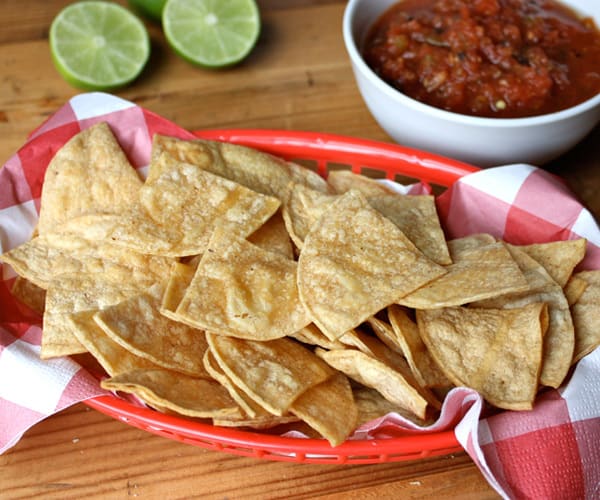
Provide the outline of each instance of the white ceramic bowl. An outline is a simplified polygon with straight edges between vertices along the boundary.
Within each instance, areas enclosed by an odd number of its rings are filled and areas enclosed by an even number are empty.
[[[392,139],[404,145],[458,159],[482,167],[512,163],[529,163],[535,165],[542,165],[570,149],[590,132],[600,121],[600,94],[574,107],[561,111],[535,117],[508,119],[474,117],[446,111],[427,105],[408,97],[381,80],[365,63],[359,51],[363,38],[372,24],[382,12],[398,0],[349,0],[343,17],[343,37],[352,65],[358,87],[367,106],[376,120]],[[595,18],[596,24],[600,27],[600,0],[562,0],[564,4],[571,6],[576,12]]]

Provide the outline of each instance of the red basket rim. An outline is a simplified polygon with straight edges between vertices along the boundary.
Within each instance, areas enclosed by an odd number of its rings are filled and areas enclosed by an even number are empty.
[[[314,463],[368,463],[418,459],[430,456],[451,454],[462,450],[453,430],[417,433],[409,430],[400,437],[349,440],[333,448],[327,440],[288,437],[233,428],[221,427],[181,417],[164,414],[148,408],[138,406],[110,394],[90,399],[84,402],[92,408],[114,418],[152,433],[198,446],[236,454],[278,460]],[[212,129],[192,132],[199,138],[229,142],[252,147],[291,160],[299,158],[316,159],[318,172],[326,177],[328,162],[348,164],[352,171],[359,172],[364,168],[381,168],[392,181],[397,174],[448,187],[465,175],[479,171],[479,168],[452,159],[400,145],[327,133],[270,129]]]

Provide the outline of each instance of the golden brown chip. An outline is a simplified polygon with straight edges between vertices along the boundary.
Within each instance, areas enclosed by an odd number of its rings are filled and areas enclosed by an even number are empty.
[[[302,248],[304,240],[309,232],[312,226],[320,217],[327,207],[337,199],[336,195],[325,193],[300,184],[295,184],[290,188],[290,192],[288,197],[283,204],[283,216],[286,227],[290,237],[298,248]]]
[[[164,285],[155,285],[146,291],[112,306],[106,307],[95,314],[94,319],[104,332],[116,342],[140,357],[146,358],[159,366],[195,377],[208,376],[202,359],[208,347],[204,332],[164,316],[159,311],[164,289]]]
[[[576,275],[572,275],[563,289],[566,298],[570,306],[576,303],[584,292],[588,285],[587,281],[581,278]]]
[[[523,291],[528,289],[528,285],[519,267],[504,244],[484,235],[476,235],[449,241],[448,245],[453,263],[446,267],[448,273],[399,300],[398,304],[417,309],[430,309],[460,305],[517,291]]]
[[[588,284],[584,291],[572,307],[572,315],[575,327],[575,345],[573,361],[574,363],[597,348],[600,344],[600,270],[589,270],[576,273],[575,277],[584,281]]]
[[[523,273],[528,283],[528,290],[521,292],[509,293],[502,296],[481,301],[474,304],[478,307],[505,308],[514,308],[537,302],[544,302],[548,305],[549,325],[544,337],[543,362],[540,378],[540,384],[557,388],[567,375],[573,355],[575,340],[574,328],[568,302],[560,285],[553,280],[544,267],[519,247],[507,244],[508,249]]]
[[[157,158],[153,158],[148,179],[140,191],[140,203],[154,223],[159,227],[176,228],[178,235],[178,241],[173,241],[167,255],[182,256],[199,254],[204,251],[215,227],[226,228],[244,237],[252,233],[266,222],[279,208],[280,203],[277,199],[251,190],[239,184],[213,174],[196,165],[177,161],[168,155],[162,155]]]
[[[455,385],[471,387],[481,393],[488,402],[500,408],[518,410],[531,409],[538,387],[538,382],[542,361],[542,351],[544,316],[547,312],[547,305],[537,302],[518,309],[483,309],[458,307],[429,310],[416,310],[417,322],[422,339],[444,373]]]
[[[114,275],[108,276],[104,274],[67,274],[53,281],[47,291],[46,304],[43,320],[43,329],[41,351],[40,355],[43,359],[85,352],[86,350],[74,335],[71,325],[68,319],[71,314],[86,311],[97,310],[120,302],[139,293],[140,289],[137,283],[128,282],[127,274],[120,275],[120,279],[113,279]]]
[[[287,336],[307,325],[311,322],[299,300],[296,282],[296,262],[276,253],[266,251],[243,239],[217,228],[206,252],[199,263],[196,273],[175,313],[175,317],[198,328],[217,333],[250,339],[267,340]]]
[[[586,248],[586,240],[582,238],[574,240],[569,240],[519,246],[519,247],[543,266],[551,277],[555,281],[562,287],[564,287],[576,266],[581,262],[584,257]]]
[[[294,249],[289,235],[286,229],[281,210],[278,210],[271,218],[247,238],[249,242],[265,250],[278,253],[290,259],[294,259]]]
[[[42,236],[38,236],[6,253],[0,255],[0,259],[11,265],[16,272],[41,288],[47,289],[55,278],[60,275],[77,273],[81,274],[96,273],[107,275],[115,274],[120,277],[125,273],[129,275],[128,281],[137,281],[141,283],[148,283],[161,280],[170,267],[172,260],[164,257],[147,255],[116,245],[110,241],[88,239],[74,233],[48,233]],[[78,217],[75,222],[84,220]]]
[[[197,263],[185,263],[177,262],[172,265],[168,278],[167,284],[160,307],[160,312],[164,315],[176,321],[178,320],[175,312],[182,300],[188,287],[192,280],[197,267]]]
[[[75,217],[86,214],[116,214],[126,212],[137,198],[142,181],[130,164],[107,123],[101,122],[86,129],[72,137],[55,155],[46,171],[42,191],[38,231],[40,235],[61,229],[63,223]]]
[[[312,352],[291,339],[284,338],[261,342],[222,336],[206,333],[211,351],[220,367],[236,385],[261,406],[276,415],[284,415],[289,409],[294,400],[309,388],[322,382],[333,374],[332,370]]]
[[[258,420],[268,416],[272,416],[272,414],[266,410],[246,395],[240,388],[236,386],[219,365],[215,359],[211,351],[207,350],[203,357],[203,362],[206,370],[210,375],[213,378],[226,388],[232,398],[239,406],[243,410],[244,414],[241,419],[245,421],[247,417]],[[235,419],[239,421],[240,417]]]
[[[193,417],[208,418],[231,415],[236,416],[241,416],[240,410],[236,404],[230,397],[225,388],[212,379],[192,377],[164,369],[147,369],[124,373],[101,381],[101,386],[105,389],[113,391],[120,391],[139,395],[146,403],[161,409],[165,408],[182,415]]]
[[[385,416],[391,413],[396,413],[415,424],[423,426],[433,423],[433,419],[420,419],[411,412],[398,405],[391,402],[384,398],[379,391],[368,387],[359,386],[353,388],[354,399],[358,410],[358,423],[357,427]]]
[[[356,427],[357,423],[358,413],[349,381],[343,373],[336,373],[325,381],[308,389],[297,398],[290,407],[290,411],[299,417],[329,441],[332,446],[336,446],[344,442]]]
[[[368,318],[412,291],[445,273],[444,269],[424,256],[393,223],[373,209],[359,192],[349,191],[329,206],[307,236],[298,263],[298,285],[300,298],[310,315],[313,322],[331,339],[336,339]]]
[[[291,337],[303,343],[320,347],[327,349],[340,349],[345,347],[339,340],[331,340],[321,332],[315,324],[311,323],[300,330],[289,335]]]
[[[153,369],[159,367],[147,359],[139,357],[121,346],[108,337],[92,318],[96,311],[87,311],[68,315],[64,320],[69,323],[69,328],[77,339],[94,357],[102,367],[110,376],[114,376],[140,369]]]
[[[351,190],[358,190],[368,198],[377,196],[395,194],[393,190],[384,184],[363,175],[355,173],[349,170],[335,170],[330,172],[327,178],[327,182],[332,186],[336,194],[343,194]]]
[[[417,324],[409,316],[406,311],[400,307],[393,305],[388,308],[388,316],[391,324],[394,340],[403,353],[410,367],[412,372],[420,385],[424,387],[449,387],[451,383],[444,374],[430,354],[425,344],[420,336]]]
[[[315,352],[329,364],[352,379],[366,386],[377,390],[389,401],[411,412],[422,420],[426,417],[427,401],[414,386],[409,383],[404,376],[383,362],[369,355],[354,349],[350,349],[326,351],[319,348]]]
[[[18,275],[11,289],[11,294],[34,311],[40,314],[43,314],[45,308],[46,292],[44,289],[34,284],[28,280]]]

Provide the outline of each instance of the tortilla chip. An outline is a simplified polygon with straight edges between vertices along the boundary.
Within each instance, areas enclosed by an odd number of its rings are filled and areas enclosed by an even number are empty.
[[[306,344],[325,348],[326,349],[340,349],[345,347],[339,340],[330,340],[327,336],[323,334],[315,324],[311,323],[300,330],[289,335],[291,337],[301,342]]]
[[[147,370],[138,370],[121,374],[101,381],[101,386],[105,389],[113,391],[119,391],[136,394],[147,403],[158,408],[171,410],[181,415],[202,418],[211,418],[216,416],[241,415],[236,403],[230,398],[225,388],[212,379],[192,377],[164,369],[149,369]]]
[[[128,211],[137,198],[142,182],[137,173],[132,167],[114,136],[107,123],[101,122],[86,129],[72,137],[55,155],[48,166],[45,176],[42,190],[38,231],[40,235],[61,229],[61,225],[72,218],[86,214],[116,214]]]
[[[290,411],[296,415],[318,432],[334,446],[341,444],[348,438],[357,425],[358,413],[349,381],[343,373],[336,373],[325,381],[308,389],[297,398],[290,407]]]
[[[146,291],[112,306],[106,307],[94,315],[94,319],[104,332],[116,342],[140,357],[146,358],[159,366],[195,377],[207,377],[208,373],[204,367],[203,357],[208,348],[204,332],[168,318],[159,312],[164,286],[155,285]]]
[[[313,322],[331,339],[336,339],[382,309],[446,272],[443,268],[426,258],[393,223],[373,209],[362,195],[354,190],[343,195],[326,210],[307,236],[298,263],[298,284],[300,299],[309,313]]]
[[[580,272],[574,275],[579,279],[583,280],[587,283],[587,287],[578,299],[572,306],[571,310],[575,328],[575,344],[573,362],[574,363],[597,348],[600,344],[600,270],[589,270]]]
[[[495,241],[491,236],[483,235],[475,235],[449,241],[448,246],[453,263],[446,267],[448,273],[397,301],[398,304],[417,309],[431,309],[461,305],[491,297],[495,297],[511,292],[528,290],[528,285],[519,267],[503,243]]]
[[[426,387],[449,387],[452,383],[448,379],[432,357],[429,352],[419,333],[418,326],[403,309],[394,305],[388,308],[388,316],[391,324],[394,340],[403,353],[410,367],[413,374],[421,386]]]
[[[45,290],[26,279],[18,275],[11,289],[11,294],[20,301],[34,311],[40,314],[43,314],[45,308],[46,292]]]
[[[199,254],[204,251],[215,227],[226,228],[244,237],[252,233],[265,223],[279,208],[280,202],[276,198],[263,195],[236,183],[213,174],[198,166],[173,160],[170,155],[162,155],[151,163],[149,177],[140,192],[140,204],[158,227],[176,228],[178,234],[177,241],[173,241],[167,255],[184,256]]]
[[[85,349],[90,352],[102,367],[110,376],[114,376],[140,369],[153,369],[159,367],[147,359],[138,356],[127,350],[107,336],[103,330],[96,323],[93,318],[96,311],[87,311],[79,313],[70,314],[65,317],[65,321],[69,324],[69,329]]]
[[[308,325],[310,321],[298,297],[296,281],[296,262],[276,253],[265,251],[243,239],[228,233],[224,230],[217,229],[175,314],[178,319],[198,328],[216,333],[250,339],[267,340],[283,337]]]
[[[318,348],[315,353],[333,367],[352,379],[366,386],[378,390],[387,400],[411,412],[422,420],[426,417],[427,401],[412,384],[408,382],[404,376],[383,362],[369,355],[354,349],[350,349],[326,351]]]
[[[507,245],[508,249],[523,273],[528,283],[528,290],[517,293],[509,293],[502,296],[475,303],[476,307],[507,308],[514,308],[537,302],[544,302],[548,304],[549,324],[544,337],[543,358],[542,370],[540,376],[540,384],[556,388],[562,383],[568,372],[573,355],[575,340],[574,327],[568,302],[560,285],[553,280],[542,265],[517,246]]]
[[[352,388],[355,402],[358,412],[358,422],[357,427],[371,422],[377,419],[382,418],[391,413],[397,414],[415,424],[420,426],[424,426],[433,423],[432,418],[421,419],[417,417],[411,412],[398,405],[391,402],[384,398],[379,391],[368,387],[360,386]]]
[[[518,410],[531,409],[537,392],[542,359],[543,327],[546,321],[543,317],[547,312],[547,305],[537,302],[518,309],[485,309],[456,307],[431,310],[417,310],[416,315],[420,334],[429,351],[445,374],[455,385],[471,387],[481,393],[488,402],[499,408]]]
[[[206,333],[211,351],[220,367],[235,384],[257,403],[275,415],[284,415],[297,397],[310,388],[324,381],[333,374],[332,370],[312,352],[291,339],[284,338],[261,342],[222,336]]]
[[[327,182],[331,185],[335,193],[339,194],[343,194],[351,190],[356,190],[361,192],[366,198],[396,194],[393,190],[382,183],[360,174],[355,173],[349,170],[332,170],[327,177]]]
[[[570,306],[576,303],[584,292],[588,285],[588,282],[575,274],[576,275],[572,275],[563,289],[566,298]]]
[[[271,218],[247,238],[249,242],[265,250],[278,253],[289,259],[294,259],[294,249],[289,235],[287,231],[281,210],[278,210]]]
[[[583,237],[575,240],[569,240],[519,246],[524,251],[542,265],[555,282],[564,287],[576,266],[583,260],[586,249],[586,241]]]
[[[179,321],[175,312],[184,297],[185,293],[191,282],[196,271],[197,263],[192,264],[188,263],[176,262],[172,265],[165,290],[160,307],[160,313],[176,321]]]

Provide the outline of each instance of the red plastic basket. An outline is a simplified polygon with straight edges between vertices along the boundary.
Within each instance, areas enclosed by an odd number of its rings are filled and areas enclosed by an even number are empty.
[[[416,434],[410,431],[384,439],[350,440],[334,448],[325,439],[309,439],[286,437],[264,433],[221,427],[158,412],[132,403],[114,396],[101,396],[85,402],[92,408],[130,425],[167,438],[208,449],[269,460],[311,463],[364,464],[411,460],[454,453],[462,450],[452,429],[442,432]],[[432,185],[447,187],[466,174],[477,172],[477,168],[454,160],[393,144],[329,134],[278,130],[230,130],[198,130],[195,135],[202,138],[231,142],[248,146],[302,163],[326,177],[330,170],[344,168],[373,177],[404,181],[408,179],[419,180]]]

